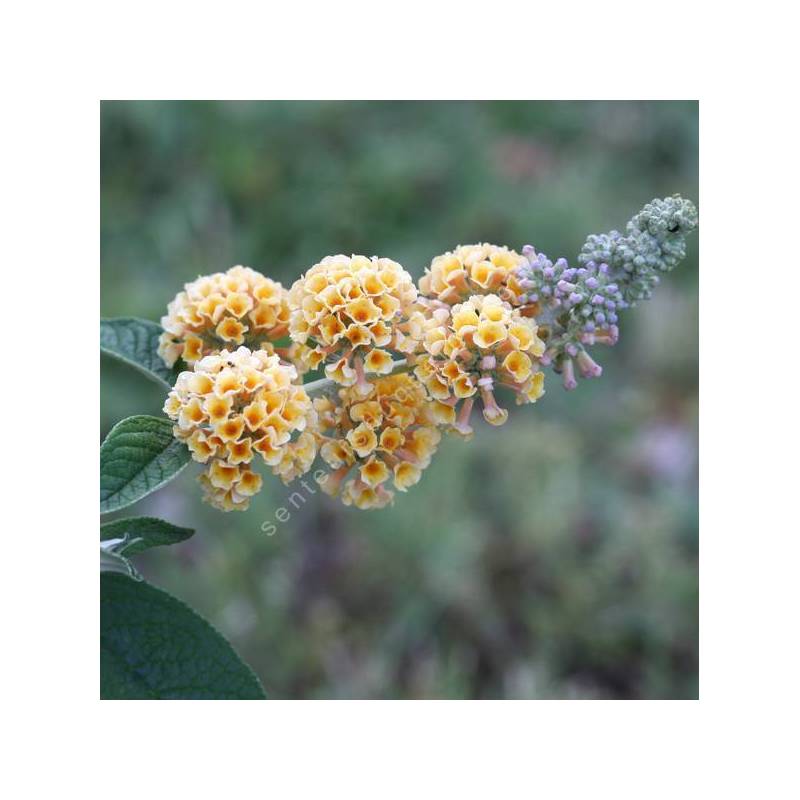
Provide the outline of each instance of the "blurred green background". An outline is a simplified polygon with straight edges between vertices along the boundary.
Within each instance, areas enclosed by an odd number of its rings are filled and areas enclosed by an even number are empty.
[[[153,514],[198,530],[188,542],[137,559],[146,577],[193,605],[227,635],[275,698],[697,698],[697,236],[686,261],[665,280],[652,301],[624,313],[618,347],[594,349],[606,373],[567,394],[550,373],[540,403],[515,410],[503,429],[480,425],[472,443],[447,438],[420,484],[385,511],[358,512],[320,495],[309,496],[271,538],[260,530],[292,492],[271,476],[248,512],[223,514],[201,504],[196,467],[124,514]],[[288,284],[327,253],[379,254],[398,260],[417,278],[433,256],[464,242],[489,241],[519,249],[525,243],[574,263],[586,234],[620,228],[649,199],[677,193],[698,200],[696,102],[103,102],[102,107],[102,315],[157,318],[186,281],[242,262]],[[101,371],[101,436],[119,419],[134,413],[161,414],[162,391],[135,373],[104,358]]]

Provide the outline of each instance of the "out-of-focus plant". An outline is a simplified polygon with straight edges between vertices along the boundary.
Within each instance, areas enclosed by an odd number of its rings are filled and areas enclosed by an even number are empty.
[[[115,425],[101,447],[101,514],[124,508],[170,481],[192,460],[206,465],[200,477],[206,500],[223,511],[244,510],[263,482],[251,464],[259,457],[287,484],[311,471],[318,455],[326,466],[312,473],[322,490],[362,509],[381,508],[395,500],[393,489],[405,492],[420,480],[444,433],[470,439],[473,404],[480,397],[484,420],[502,426],[509,418],[501,397],[509,393],[518,404],[535,403],[544,393],[544,367],[561,374],[564,388],[575,389],[577,374],[590,379],[603,371],[586,349],[597,344],[614,345],[619,337],[619,312],[650,296],[659,279],[685,256],[685,237],[698,225],[694,204],[677,196],[649,203],[628,223],[626,231],[589,236],[573,268],[562,257],[553,262],[528,244],[519,252],[490,244],[463,245],[434,259],[417,286],[401,265],[387,258],[329,255],[302,275],[290,290],[253,269],[239,266],[188,283],[170,304],[161,325],[140,319],[101,320],[101,350],[135,367],[170,390],[163,409],[170,419],[134,416]],[[102,651],[102,696],[107,697],[264,697],[259,683],[217,632],[180,602],[141,581],[128,558],[141,550],[182,540],[193,532],[153,518],[134,518],[101,525]],[[314,379],[313,371],[324,368],[324,377]]]

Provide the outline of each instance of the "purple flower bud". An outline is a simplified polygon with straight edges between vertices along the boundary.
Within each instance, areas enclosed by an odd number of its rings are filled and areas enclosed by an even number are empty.
[[[552,266],[548,266],[543,269],[543,273],[544,277],[548,279],[552,279],[554,276],[554,270]]]
[[[563,385],[566,390],[572,390],[576,388],[577,384],[574,373],[573,363],[571,359],[567,359],[563,366]]]
[[[616,313],[609,313],[608,317],[608,321],[612,324],[617,322],[618,321],[618,317]]]
[[[599,285],[598,280],[594,276],[590,276],[592,277],[587,278],[585,282],[586,287],[591,290],[596,290]]]
[[[572,292],[576,288],[574,284],[564,280],[560,280],[557,284],[557,288],[562,292],[566,294],[567,293]]]
[[[568,267],[568,262],[563,257],[558,259],[555,263],[555,267],[562,270]]]
[[[604,313],[602,312],[597,312],[594,317],[597,324],[602,326],[606,321],[606,317]]]
[[[616,306],[616,304],[611,300],[607,300],[605,303],[606,308],[611,311],[615,310]]]
[[[578,348],[573,344],[571,343],[566,346],[565,350],[571,357],[575,357],[578,353]]]
[[[594,323],[590,321],[591,322],[586,322],[584,326],[583,327],[584,331],[589,332],[589,333],[594,332],[595,328],[595,327]]]
[[[529,294],[527,297],[527,302],[532,303],[538,302],[539,298],[538,294]]]
[[[592,297],[591,302],[594,305],[603,305],[605,301],[604,297],[601,295],[597,294]]]
[[[523,246],[522,250],[522,254],[527,257],[528,256],[535,255],[535,250],[533,246],[528,244],[528,245]]]
[[[586,351],[581,351],[578,355],[577,359],[578,365],[582,375],[587,378],[598,377],[602,374],[602,367],[593,360]]]
[[[577,271],[575,268],[570,268],[563,271],[562,276],[565,280],[573,281],[576,275]]]
[[[583,300],[583,295],[576,292],[574,292],[569,295],[569,300],[572,304],[576,305]]]
[[[604,274],[608,273],[609,269],[608,265],[604,263],[603,263],[599,265],[599,271]]]
[[[615,293],[618,292],[618,285],[614,283],[610,284],[608,284],[607,288],[609,292]]]
[[[577,273],[578,276],[582,278],[586,276],[588,272],[586,268],[580,267],[582,268],[578,268]]]
[[[545,285],[545,286],[541,287],[540,291],[542,295],[549,297],[552,293],[552,291],[551,287]]]

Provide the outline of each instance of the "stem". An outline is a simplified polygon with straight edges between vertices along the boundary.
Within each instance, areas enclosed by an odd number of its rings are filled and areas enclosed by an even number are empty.
[[[323,394],[332,388],[340,386],[329,378],[322,378],[303,385],[303,388],[309,396],[313,396]],[[391,374],[402,370],[402,368],[408,367],[407,360],[403,359],[393,360]]]

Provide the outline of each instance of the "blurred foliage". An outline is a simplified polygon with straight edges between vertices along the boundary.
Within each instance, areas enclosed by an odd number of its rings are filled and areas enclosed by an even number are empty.
[[[567,395],[550,374],[540,403],[514,411],[505,428],[481,427],[470,445],[447,439],[420,484],[385,511],[359,512],[268,476],[265,490],[247,513],[225,515],[202,505],[191,466],[178,480],[134,508],[198,530],[189,542],[139,558],[143,574],[198,609],[224,633],[258,674],[272,698],[693,698],[697,690],[697,237],[691,239],[688,260],[664,281],[654,299],[622,316],[620,345],[595,351],[606,373]],[[620,228],[646,201],[678,192],[697,201],[697,104],[692,102],[107,102],[102,104],[102,314],[158,318],[183,282],[243,262],[287,284],[325,254],[354,252],[394,257],[417,277],[435,255],[463,242],[490,241],[519,248],[526,243],[573,262],[586,234]],[[159,413],[163,398],[158,388],[123,366],[103,360],[101,435],[128,413]],[[291,515],[270,538],[261,531],[282,506]]]

